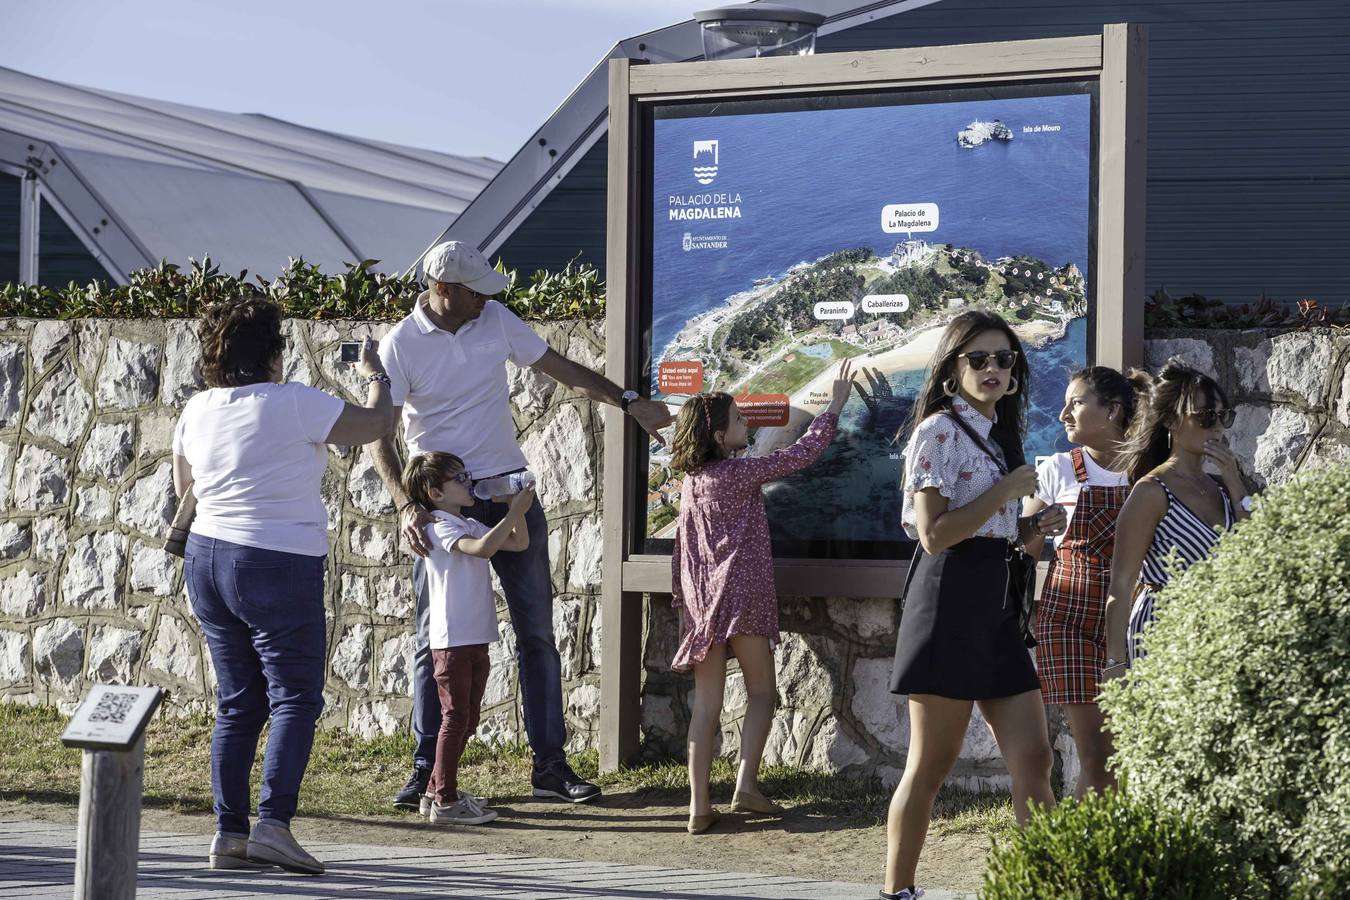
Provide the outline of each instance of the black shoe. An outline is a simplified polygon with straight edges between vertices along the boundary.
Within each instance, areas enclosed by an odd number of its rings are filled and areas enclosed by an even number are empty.
[[[421,768],[415,768],[412,775],[407,783],[394,797],[393,804],[396,808],[418,811],[421,803],[421,799],[426,792],[431,774],[430,770]]]
[[[532,775],[533,796],[539,798],[548,797],[560,799],[575,803],[591,801],[601,796],[601,791],[599,787],[583,780],[573,772],[565,762],[559,762],[543,770],[536,770]]]

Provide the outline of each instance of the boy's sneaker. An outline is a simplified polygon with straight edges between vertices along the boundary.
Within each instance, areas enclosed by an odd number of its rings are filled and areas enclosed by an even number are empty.
[[[542,770],[536,770],[532,777],[533,796],[538,798],[551,797],[577,803],[590,801],[600,797],[601,791],[599,787],[583,780],[573,772],[566,762],[558,762]]]
[[[397,808],[417,810],[425,814],[425,809],[420,809],[420,798],[425,794],[431,775],[431,770],[418,767],[414,769],[411,777],[402,789],[398,792],[393,800],[393,805]]]
[[[431,803],[427,820],[433,825],[479,825],[489,823],[497,818],[497,812],[478,805],[472,798],[462,798],[450,805]]]
[[[419,809],[419,814],[425,816],[429,815],[433,802],[430,795],[425,794],[420,798]],[[459,789],[457,795],[459,799],[468,799],[473,800],[478,806],[485,806],[487,801],[485,797],[478,797],[466,791]]]
[[[879,897],[883,900],[918,900],[924,896],[925,892],[917,887],[908,887],[896,892],[887,892],[883,890],[879,891]]]

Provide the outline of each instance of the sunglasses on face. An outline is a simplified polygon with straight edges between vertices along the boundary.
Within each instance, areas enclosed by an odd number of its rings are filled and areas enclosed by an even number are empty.
[[[985,351],[973,351],[957,355],[967,360],[971,369],[975,371],[981,371],[985,369],[989,361],[993,358],[998,368],[1004,370],[1011,369],[1018,356],[1018,351],[1010,350],[1001,350],[991,354]]]
[[[449,476],[448,480],[456,482],[467,486],[471,484],[472,480],[471,473],[467,470],[462,470]]]
[[[1210,409],[1192,411],[1190,415],[1199,426],[1205,429],[1213,428],[1216,423],[1220,424],[1226,429],[1231,427],[1235,420],[1236,412],[1232,409]]]

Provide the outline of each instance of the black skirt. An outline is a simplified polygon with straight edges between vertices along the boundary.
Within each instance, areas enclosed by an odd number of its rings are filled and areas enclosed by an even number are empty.
[[[1007,541],[975,536],[934,555],[920,551],[902,610],[890,690],[898,694],[929,694],[956,699],[979,700],[1011,696],[1041,687],[1019,627],[1016,601],[1010,594]]]

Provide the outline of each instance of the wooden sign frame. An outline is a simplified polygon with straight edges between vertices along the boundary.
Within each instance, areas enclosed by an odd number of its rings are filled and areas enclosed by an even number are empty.
[[[643,276],[643,107],[670,101],[794,97],[864,90],[943,89],[1023,82],[1069,80],[1098,82],[1098,142],[1094,360],[1120,369],[1142,362],[1143,341],[1147,35],[1143,25],[1112,24],[1097,35],[997,43],[822,54],[813,56],[644,65],[621,59],[611,61],[608,148],[606,372],[611,379],[629,386],[643,383],[637,311]],[[605,407],[604,492],[600,746],[601,768],[608,770],[632,759],[638,749],[644,593],[669,594],[671,582],[670,557],[634,553],[634,517],[642,512],[633,471],[644,434],[616,409]],[[908,563],[892,560],[792,560],[775,561],[775,579],[780,591],[796,596],[897,598]]]

